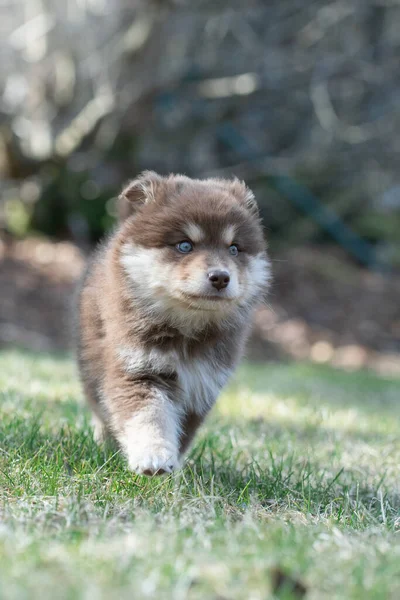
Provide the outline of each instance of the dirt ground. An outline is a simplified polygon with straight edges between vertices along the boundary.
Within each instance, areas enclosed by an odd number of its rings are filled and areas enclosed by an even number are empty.
[[[309,360],[348,369],[369,368],[384,374],[400,374],[400,274],[381,274],[364,270],[351,263],[339,250],[331,248],[298,248],[286,252],[273,262],[274,284],[267,304],[257,312],[248,354],[252,360]],[[21,241],[4,238],[0,239],[0,345],[15,345],[35,350],[58,351],[71,348],[74,317],[74,293],[85,264],[85,254],[71,243],[31,238]]]

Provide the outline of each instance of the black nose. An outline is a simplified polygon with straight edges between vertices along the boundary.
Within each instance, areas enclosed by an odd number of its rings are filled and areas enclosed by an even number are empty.
[[[213,287],[214,287],[218,290],[220,290],[227,287],[230,281],[230,277],[228,271],[217,270],[209,272],[208,277]]]

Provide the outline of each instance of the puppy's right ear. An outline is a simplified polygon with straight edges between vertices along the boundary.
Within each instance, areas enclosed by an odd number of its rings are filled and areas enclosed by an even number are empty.
[[[118,198],[118,216],[120,221],[124,220],[134,213],[140,205],[151,202],[155,202],[161,188],[163,181],[163,177],[152,171],[145,171],[138,176],[138,178],[130,182],[123,190]]]

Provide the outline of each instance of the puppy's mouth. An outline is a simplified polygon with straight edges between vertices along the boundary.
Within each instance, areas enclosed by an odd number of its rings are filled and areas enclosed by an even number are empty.
[[[222,301],[232,301],[235,299],[230,297],[219,295],[206,295],[188,294],[184,293],[183,296],[189,299],[196,299],[200,300],[217,301],[217,302]]]
[[[215,310],[219,306],[230,304],[238,300],[236,298],[223,295],[211,294],[206,294],[202,295],[198,294],[192,294],[181,292],[180,295],[180,300],[184,303],[190,308],[201,308],[205,310]]]

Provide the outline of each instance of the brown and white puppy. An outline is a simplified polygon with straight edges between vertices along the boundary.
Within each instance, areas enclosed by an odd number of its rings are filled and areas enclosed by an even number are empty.
[[[85,392],[95,416],[95,436],[100,440],[107,431],[115,437],[128,459],[130,468],[137,473],[151,475],[171,472],[176,469],[196,430],[210,410],[241,356],[248,334],[254,307],[261,300],[270,280],[270,269],[256,203],[252,193],[242,182],[218,179],[194,180],[178,175],[164,178],[152,172],[146,172],[127,186],[121,196],[122,223],[106,243],[100,248],[88,269],[80,297],[79,365]]]

